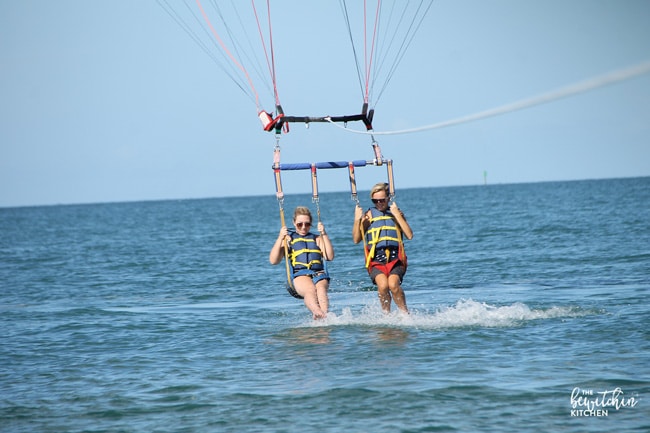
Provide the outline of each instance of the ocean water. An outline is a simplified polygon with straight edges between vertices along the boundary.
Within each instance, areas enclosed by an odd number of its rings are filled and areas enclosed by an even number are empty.
[[[268,264],[268,252],[279,231],[278,205],[275,196],[0,209],[0,432],[579,432],[650,432],[650,178],[623,179],[398,190],[396,200],[414,229],[415,239],[405,242],[410,264],[403,284],[411,314],[381,314],[375,292],[365,272],[361,247],[350,240],[354,204],[346,193],[321,193],[321,213],[337,253],[331,265],[330,317],[314,322],[302,303],[286,294],[284,266]],[[313,205],[306,194],[286,197],[287,211],[299,204]]]

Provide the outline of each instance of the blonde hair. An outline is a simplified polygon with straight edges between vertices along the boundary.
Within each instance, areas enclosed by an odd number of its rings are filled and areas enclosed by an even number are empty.
[[[381,182],[376,184],[371,188],[370,195],[371,198],[376,193],[383,191],[385,192],[388,197],[389,193],[389,187],[388,183]]]
[[[299,206],[295,208],[293,217],[293,221],[295,221],[298,216],[301,215],[307,215],[309,218],[310,222],[312,221],[312,217],[311,212],[309,208],[304,206]]]

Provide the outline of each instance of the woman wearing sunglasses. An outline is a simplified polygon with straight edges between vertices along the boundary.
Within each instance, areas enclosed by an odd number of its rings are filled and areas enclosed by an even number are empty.
[[[299,206],[295,209],[293,219],[295,231],[289,231],[286,226],[283,226],[269,256],[270,263],[274,265],[280,263],[285,254],[284,248],[286,242],[291,268],[292,283],[288,288],[290,294],[296,298],[303,299],[306,306],[312,313],[314,319],[321,319],[326,317],[328,309],[328,290],[330,278],[325,268],[325,261],[331,261],[334,257],[334,249],[323,224],[319,221],[318,228],[319,236],[310,232],[312,218],[310,210],[306,207]]]
[[[405,296],[401,284],[407,268],[407,261],[403,246],[402,235],[410,240],[413,236],[412,230],[401,211],[394,202],[389,206],[389,191],[388,184],[378,183],[371,190],[370,197],[375,207],[367,210],[365,214],[360,206],[356,205],[353,232],[353,242],[358,243],[364,239],[366,262],[366,267],[373,283],[377,286],[380,303],[384,312],[390,312],[392,300],[402,312],[408,313]]]

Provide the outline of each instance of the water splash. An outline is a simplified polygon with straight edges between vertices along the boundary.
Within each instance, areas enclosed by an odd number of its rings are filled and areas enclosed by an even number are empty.
[[[346,306],[339,315],[331,311],[326,319],[307,323],[304,325],[311,327],[338,326],[374,326],[397,327],[428,328],[440,329],[449,328],[478,327],[508,327],[519,326],[523,323],[536,320],[560,318],[573,318],[587,315],[592,313],[576,307],[553,306],[545,309],[533,309],[522,303],[514,303],[510,305],[497,306],[469,299],[461,299],[451,306],[441,307],[432,312],[413,309],[409,315],[396,311],[384,315],[378,305],[366,306],[358,313],[353,313],[351,309]]]

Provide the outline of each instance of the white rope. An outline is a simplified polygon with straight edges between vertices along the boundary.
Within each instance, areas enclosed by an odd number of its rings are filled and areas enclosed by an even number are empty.
[[[373,135],[393,135],[419,132],[457,125],[503,114],[527,108],[589,91],[600,87],[629,79],[650,72],[650,61],[631,67],[615,71],[580,82],[543,94],[470,115],[417,128],[393,131],[377,132],[373,132],[352,130],[331,121],[330,118],[326,118],[329,122],[342,129],[351,133]]]

